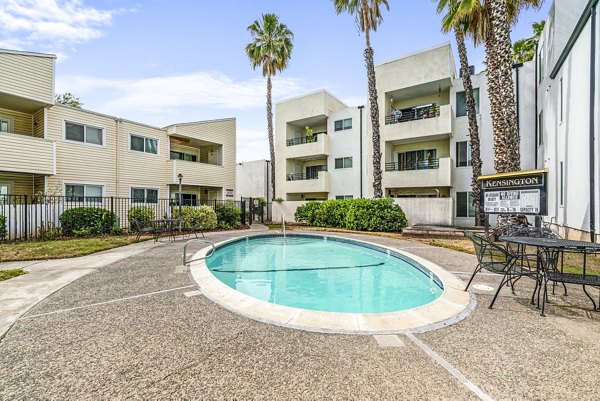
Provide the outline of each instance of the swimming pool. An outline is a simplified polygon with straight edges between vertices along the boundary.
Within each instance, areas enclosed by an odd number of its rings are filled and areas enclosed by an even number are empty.
[[[382,248],[368,247],[340,239],[323,236],[309,236],[289,235],[285,238],[281,236],[263,236],[239,240],[218,248],[214,255],[206,260],[207,266],[217,278],[228,286],[249,296],[272,303],[297,308],[319,311],[353,313],[379,313],[400,311],[428,304],[438,298],[443,293],[443,287],[439,279],[431,272],[417,263],[396,253]]]
[[[189,266],[189,271],[201,294],[218,305],[238,314],[260,321],[281,326],[311,331],[352,334],[384,334],[428,331],[458,322],[470,314],[476,302],[469,292],[464,291],[464,282],[441,267],[425,259],[400,249],[355,239],[342,235],[289,234],[284,241],[281,235],[268,233],[234,238],[215,244],[215,254],[212,247],[206,247],[195,253]],[[372,237],[375,241],[382,242],[381,238]]]

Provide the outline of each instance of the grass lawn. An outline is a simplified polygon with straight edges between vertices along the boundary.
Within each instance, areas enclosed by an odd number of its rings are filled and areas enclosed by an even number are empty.
[[[9,279],[22,275],[27,274],[24,270],[19,268],[19,269],[4,270],[0,270],[0,281],[8,280]]]
[[[135,242],[135,236],[105,236],[107,237],[83,238],[78,238],[61,240],[43,241],[33,241],[13,243],[0,244],[0,262],[36,260],[45,259],[55,259],[82,256],[97,252],[131,244]],[[153,238],[150,236],[142,236],[141,241],[147,240]]]

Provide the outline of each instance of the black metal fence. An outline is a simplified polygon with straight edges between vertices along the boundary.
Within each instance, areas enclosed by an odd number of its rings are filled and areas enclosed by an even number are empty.
[[[402,109],[396,109],[389,115],[385,117],[385,123],[386,125],[399,123],[422,119],[433,118],[440,116],[440,107],[435,104],[428,105],[408,108]]]
[[[286,146],[292,146],[309,143],[313,143],[318,141],[318,137],[321,135],[325,135],[328,133],[326,132],[317,132],[312,134],[312,136],[305,136],[289,139],[287,139],[286,144]]]
[[[437,159],[425,160],[412,161],[410,162],[408,161],[400,163],[396,162],[389,163],[385,163],[385,171],[403,171],[416,170],[439,169],[439,159],[435,158]]]
[[[76,208],[100,208],[111,212],[115,217],[115,227],[125,232],[130,232],[129,215],[132,207],[143,206],[151,209],[155,219],[170,218],[177,216],[178,203],[177,199],[160,199],[150,202],[133,198],[111,197],[84,197],[60,196],[0,195],[0,241],[9,241],[52,238],[60,236],[61,222],[60,218],[65,211]],[[212,207],[216,212],[218,208],[238,208],[241,212],[240,225],[251,224],[250,218],[258,209],[250,209],[244,200],[239,201],[225,200],[201,200],[190,202],[183,202],[182,206],[198,207],[204,205]]]

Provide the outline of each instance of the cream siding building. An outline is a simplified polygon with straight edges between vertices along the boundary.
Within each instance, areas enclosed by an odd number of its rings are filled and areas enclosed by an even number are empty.
[[[233,199],[235,187],[236,123],[234,118],[171,125],[163,129],[94,112],[53,103],[54,95],[54,56],[40,54],[0,50],[0,166],[0,195],[13,194],[33,196],[37,194],[64,195],[80,197],[115,196],[153,202],[160,198],[178,198],[178,175],[182,175],[182,195],[185,203],[192,204],[215,199]]]

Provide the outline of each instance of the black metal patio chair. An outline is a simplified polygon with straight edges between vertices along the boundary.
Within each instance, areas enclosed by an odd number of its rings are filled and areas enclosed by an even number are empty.
[[[470,239],[473,243],[477,257],[478,263],[465,289],[466,292],[477,273],[485,269],[490,272],[503,275],[501,282],[489,307],[492,308],[500,291],[504,285],[510,285],[513,294],[515,293],[514,289],[514,285],[520,278],[525,276],[534,278],[536,281],[536,286],[532,298],[532,304],[534,301],[536,292],[538,292],[539,280],[537,268],[537,264],[536,255],[528,255],[521,252],[517,252],[506,245],[495,243],[488,238],[474,233],[470,231],[465,231],[465,236]]]
[[[155,242],[157,241],[160,234],[160,232],[154,224],[146,224],[139,220],[134,218],[130,218],[133,224],[133,228],[136,233],[136,241],[140,241],[139,240],[142,234],[150,234],[154,236]]]

